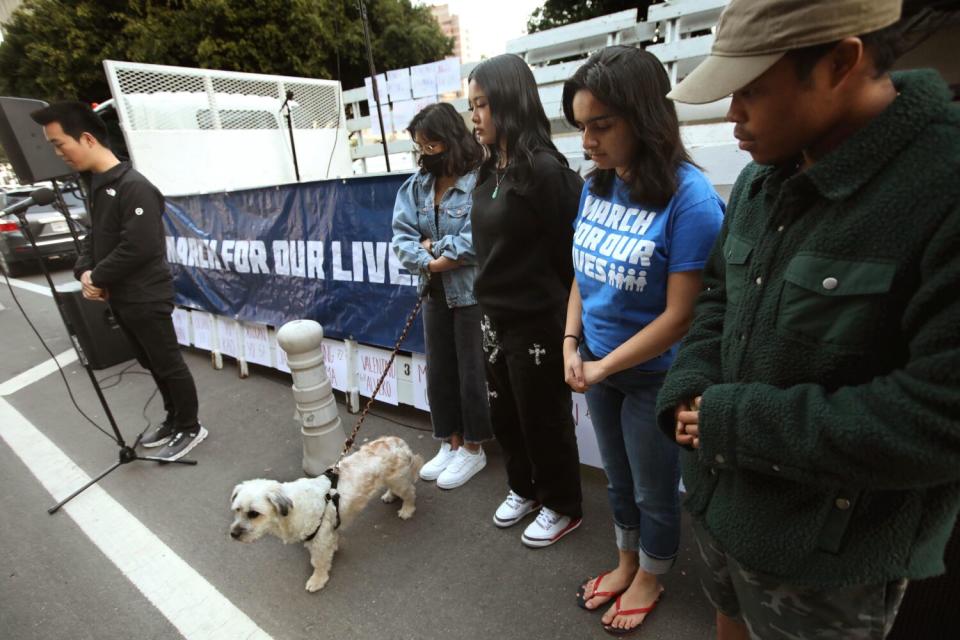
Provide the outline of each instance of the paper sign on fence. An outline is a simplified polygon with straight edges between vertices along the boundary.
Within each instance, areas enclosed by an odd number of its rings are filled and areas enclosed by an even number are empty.
[[[364,346],[360,346],[358,350],[358,373],[359,393],[366,397],[370,398],[383,371],[387,369],[390,353],[389,351]],[[396,370],[391,366],[375,399],[394,405],[398,405]]]
[[[268,366],[272,366],[271,355],[271,347],[269,339],[269,330],[266,325],[256,324],[243,324],[243,331],[244,355],[247,362]]]

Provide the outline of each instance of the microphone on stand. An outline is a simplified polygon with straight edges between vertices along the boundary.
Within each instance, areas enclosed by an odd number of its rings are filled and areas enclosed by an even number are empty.
[[[35,205],[47,205],[53,203],[56,199],[54,192],[48,188],[39,188],[31,192],[30,196],[14,203],[1,210],[0,215],[17,214]]]

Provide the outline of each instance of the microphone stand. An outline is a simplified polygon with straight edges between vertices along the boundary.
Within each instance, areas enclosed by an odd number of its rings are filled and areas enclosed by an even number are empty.
[[[381,135],[381,139],[387,172],[391,172],[391,169],[383,121],[383,117],[377,79],[377,75],[373,57],[369,29],[369,24],[364,0],[357,0],[362,22],[373,94],[376,105],[377,115],[379,122]],[[372,117],[372,106],[370,112]]]
[[[40,254],[35,238],[29,227],[29,223],[26,217],[26,209],[14,213],[18,220],[21,230],[30,242],[55,301],[57,309],[78,354],[80,361],[86,370],[113,431],[116,443],[120,447],[118,461],[55,505],[47,510],[49,514],[53,514],[65,504],[120,466],[135,461],[155,461],[161,463],[176,463],[190,465],[197,465],[195,460],[181,459],[173,461],[158,457],[137,455],[135,448],[139,443],[142,433],[131,446],[126,444],[91,366],[81,347],[75,328],[64,310],[63,301]]]
[[[287,124],[292,152],[296,178],[297,182],[300,182],[300,177],[292,123],[291,110],[289,103],[293,98],[294,94],[292,90],[286,90],[286,98],[281,107],[281,113],[286,108],[286,114],[285,116]]]
[[[67,223],[68,230],[72,238],[78,257],[81,252],[80,239],[75,225],[77,221],[73,219],[67,206],[61,189],[58,180],[54,179],[51,180],[56,198],[56,202]]]

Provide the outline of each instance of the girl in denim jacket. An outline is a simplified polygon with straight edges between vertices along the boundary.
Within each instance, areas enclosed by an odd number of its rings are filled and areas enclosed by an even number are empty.
[[[420,275],[419,294],[425,296],[424,319],[427,366],[427,390],[435,439],[441,440],[440,450],[420,471],[421,479],[436,480],[439,488],[452,489],[465,483],[487,464],[481,443],[492,437],[484,374],[480,310],[473,292],[476,268],[470,221],[471,197],[476,180],[475,170],[482,157],[482,149],[467,129],[462,118],[450,104],[441,103],[427,106],[412,119],[408,130],[418,150],[420,169],[403,184],[397,196],[393,220],[393,248],[405,268]]]

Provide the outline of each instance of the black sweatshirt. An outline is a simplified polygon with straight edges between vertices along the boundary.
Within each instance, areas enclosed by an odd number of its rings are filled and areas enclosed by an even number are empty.
[[[475,291],[483,312],[496,321],[512,321],[565,311],[573,274],[571,252],[574,221],[577,215],[583,182],[577,173],[565,166],[549,152],[537,152],[534,157],[532,177],[524,189],[519,192],[514,168],[510,166],[497,187],[498,174],[492,172],[474,188],[471,221],[478,264]]]
[[[80,255],[74,267],[75,276],[79,279],[85,271],[92,270],[91,279],[95,286],[107,289],[111,303],[131,303],[172,301],[174,296],[172,277],[164,255],[165,245],[163,220],[164,200],[158,189],[125,161],[103,173],[84,176],[91,202],[92,231],[82,243]]]

